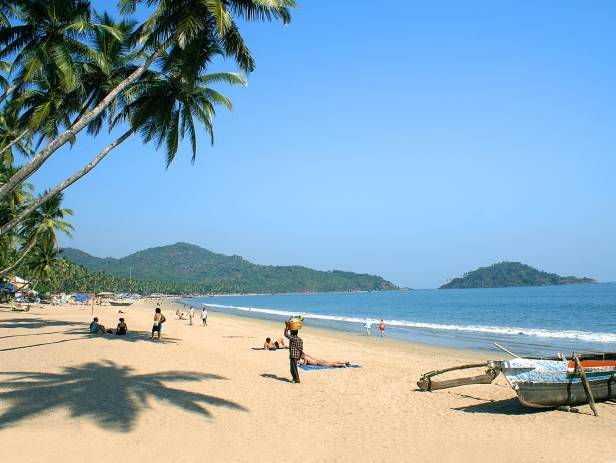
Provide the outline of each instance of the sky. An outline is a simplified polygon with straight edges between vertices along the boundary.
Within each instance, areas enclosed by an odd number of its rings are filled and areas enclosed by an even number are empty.
[[[65,205],[74,210],[75,238],[62,238],[61,245],[78,248],[97,256],[121,257],[141,249],[184,241],[226,254],[238,254],[255,263],[279,265],[299,264],[322,270],[335,269],[377,274],[401,286],[432,289],[469,270],[504,260],[524,262],[550,272],[616,282],[616,92],[616,60],[616,2],[418,1],[387,1],[374,8],[374,3],[324,0],[301,0],[289,27],[276,23],[244,24],[241,30],[258,64],[246,88],[215,87],[234,101],[233,113],[220,108],[215,121],[215,146],[201,136],[197,161],[191,165],[189,144],[185,142],[172,166],[165,170],[165,154],[135,137],[110,154],[93,172],[66,191]],[[39,189],[55,184],[97,154],[120,130],[93,139],[82,134],[73,148],[60,151],[31,179]],[[232,61],[214,62],[211,71],[237,71]],[[109,8],[112,2],[95,0],[96,9]]]

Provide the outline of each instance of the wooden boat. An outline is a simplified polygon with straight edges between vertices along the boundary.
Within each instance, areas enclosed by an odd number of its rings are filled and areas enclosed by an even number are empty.
[[[488,361],[484,364],[473,364],[433,371],[422,375],[417,384],[422,391],[430,391],[470,384],[490,384],[501,372],[516,393],[521,403],[527,406],[536,408],[578,405],[588,403],[589,397],[584,385],[584,377],[595,401],[602,401],[616,398],[616,353],[603,353],[601,354],[583,354],[578,357],[581,369],[576,364],[575,357],[533,358],[516,358],[509,360]],[[487,369],[483,375],[446,380],[436,380],[432,378],[443,373],[463,369],[478,368],[481,367]]]
[[[538,359],[516,358],[511,360],[490,362],[490,366],[500,370],[516,393],[521,403],[527,406],[536,408],[549,407],[556,407],[566,405],[578,405],[588,403],[588,399],[581,376],[574,360],[563,357],[554,359]],[[616,352],[603,354],[580,355],[580,361],[595,401],[603,401],[616,398]]]
[[[109,303],[113,306],[122,306],[124,307],[132,305],[133,302],[131,301],[124,301],[110,300]]]

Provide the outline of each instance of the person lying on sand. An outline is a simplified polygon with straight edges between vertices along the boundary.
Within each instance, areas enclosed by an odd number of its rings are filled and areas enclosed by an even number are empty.
[[[184,320],[186,315],[183,311],[182,313],[178,308],[176,311],[176,315],[180,320]]]
[[[331,367],[346,367],[350,365],[350,362],[346,361],[340,361],[332,362],[321,360],[304,353],[304,356],[298,361],[298,365],[313,365]]]
[[[271,343],[271,338],[267,337],[264,344],[263,348],[268,350],[283,349],[288,349],[288,346],[286,346],[282,337],[277,340],[278,341],[272,342]]]
[[[90,325],[89,329],[90,333],[95,333],[100,332],[106,334],[107,332],[104,326],[98,323],[99,320],[98,317],[94,317],[94,318]]]

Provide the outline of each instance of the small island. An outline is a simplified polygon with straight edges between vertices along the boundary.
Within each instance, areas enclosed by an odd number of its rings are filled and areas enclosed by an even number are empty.
[[[548,273],[518,262],[508,262],[504,261],[487,267],[482,267],[473,271],[465,273],[462,277],[456,278],[438,288],[441,289],[493,288],[511,287],[538,286],[564,285],[585,284],[594,284],[598,282],[590,278],[581,278],[570,276],[562,276],[552,273]]]

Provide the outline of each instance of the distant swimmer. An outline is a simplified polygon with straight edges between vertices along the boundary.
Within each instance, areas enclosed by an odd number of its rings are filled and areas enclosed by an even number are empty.
[[[383,320],[384,319],[381,319],[379,324],[380,336],[383,337],[384,337],[385,328],[385,324]]]

